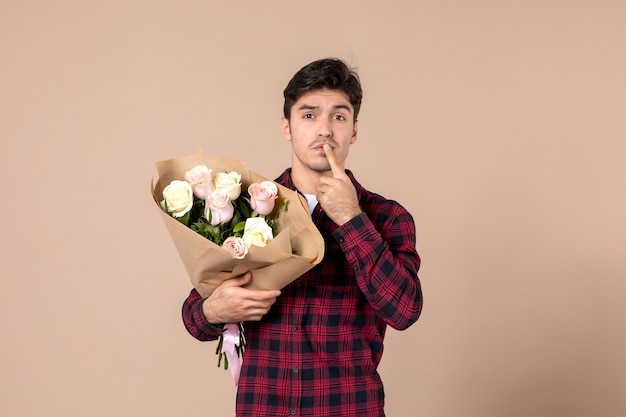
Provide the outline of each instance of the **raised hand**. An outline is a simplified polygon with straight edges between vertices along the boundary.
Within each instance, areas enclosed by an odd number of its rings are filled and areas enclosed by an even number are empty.
[[[217,287],[209,297],[203,302],[203,312],[208,321],[212,324],[218,324],[237,323],[243,321],[258,321],[267,313],[280,294],[279,290],[258,291],[241,288],[250,281],[253,275],[249,272],[240,276],[225,281]]]
[[[342,168],[337,163],[331,145],[325,144],[324,149],[325,154],[332,172],[332,176],[322,176],[318,184],[316,198],[330,219],[334,221],[337,225],[342,225],[362,212],[358,200],[356,190],[350,179]]]

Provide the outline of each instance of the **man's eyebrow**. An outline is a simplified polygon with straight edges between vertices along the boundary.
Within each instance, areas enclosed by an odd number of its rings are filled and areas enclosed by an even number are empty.
[[[352,110],[350,106],[346,104],[338,104],[332,107],[337,110],[342,109],[344,109],[348,111],[349,112],[353,111]]]
[[[297,109],[301,111],[304,110],[317,110],[321,107],[317,106],[308,104],[303,104]],[[343,109],[348,111],[351,112],[352,110],[350,106],[346,104],[337,104],[333,106],[333,110],[338,110]]]
[[[307,104],[303,104],[297,109],[300,110],[314,110],[319,109],[319,106],[316,106]]]

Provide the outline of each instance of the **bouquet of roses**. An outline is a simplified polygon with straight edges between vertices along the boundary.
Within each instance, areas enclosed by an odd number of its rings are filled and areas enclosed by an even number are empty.
[[[161,205],[164,211],[185,225],[228,251],[234,259],[244,259],[252,245],[263,247],[272,240],[276,231],[276,222],[281,210],[285,210],[285,199],[280,200],[280,210],[274,210],[278,192],[277,184],[269,180],[250,184],[246,194],[242,194],[241,176],[237,171],[213,173],[206,165],[197,165],[184,173],[185,180],[173,180],[163,189]]]
[[[305,201],[298,193],[248,170],[247,165],[240,161],[194,154],[186,157],[157,162],[158,180],[152,184],[152,194],[194,287],[204,297],[208,297],[216,287],[226,280],[250,271],[253,278],[247,287],[253,289],[281,289],[321,261],[324,250],[323,239],[312,221]],[[228,369],[230,360],[231,370],[236,383],[245,345],[242,323],[226,325],[218,345],[218,367],[224,354],[224,368]]]

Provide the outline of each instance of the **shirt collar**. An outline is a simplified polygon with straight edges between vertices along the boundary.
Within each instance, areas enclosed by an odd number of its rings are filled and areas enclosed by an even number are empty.
[[[291,174],[292,170],[291,168],[287,168],[275,181],[279,183],[286,187],[299,192],[296,188],[293,182]],[[360,201],[363,193],[365,190],[358,182],[355,178],[353,174],[350,170],[346,169],[345,171],[348,176],[356,189],[357,197]]]

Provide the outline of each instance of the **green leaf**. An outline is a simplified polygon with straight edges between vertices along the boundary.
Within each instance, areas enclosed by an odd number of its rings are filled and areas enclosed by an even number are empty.
[[[245,228],[245,222],[242,221],[242,222],[237,223],[233,228],[233,232],[236,233],[243,232],[243,231]]]
[[[180,217],[177,218],[177,220],[184,224],[186,226],[188,226],[189,225],[190,215],[191,214],[189,210],[184,216]]]
[[[240,210],[241,212],[243,217],[246,218],[250,217],[250,210],[249,206],[244,203],[243,199],[239,201]]]
[[[242,221],[242,217],[236,210],[232,218],[230,224],[233,228],[239,223]]]

